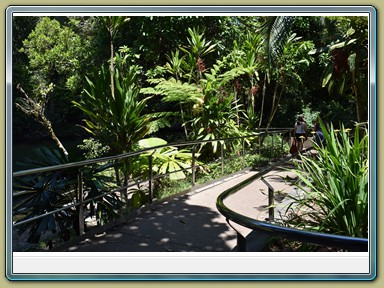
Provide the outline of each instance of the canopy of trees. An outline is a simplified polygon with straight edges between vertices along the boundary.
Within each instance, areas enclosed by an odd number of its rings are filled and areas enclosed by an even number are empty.
[[[210,16],[192,17],[186,16],[148,17],[27,17],[17,16],[13,22],[13,78],[15,107],[13,125],[14,140],[22,142],[51,136],[37,115],[34,120],[24,113],[27,107],[26,96],[38,106],[40,117],[46,118],[59,139],[90,137],[88,131],[116,154],[133,148],[139,139],[148,135],[159,135],[169,141],[208,139],[241,135],[261,127],[290,127],[299,113],[313,119],[319,114],[324,120],[348,126],[368,120],[368,19],[364,17],[270,17]],[[138,130],[129,123],[139,123],[144,126]],[[217,147],[212,147],[214,153]]]

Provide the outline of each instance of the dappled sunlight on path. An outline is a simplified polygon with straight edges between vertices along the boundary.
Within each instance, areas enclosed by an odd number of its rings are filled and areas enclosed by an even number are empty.
[[[113,227],[99,234],[88,235],[85,240],[73,245],[63,245],[53,250],[57,251],[96,252],[218,252],[227,252],[232,251],[236,245],[236,232],[226,223],[226,219],[217,211],[216,204],[217,197],[224,191],[256,174],[256,171],[242,171],[229,178],[220,180],[211,185],[201,186],[186,194],[155,205],[151,209],[147,209],[132,221]],[[268,197],[262,193],[262,189],[266,190],[260,180],[246,186],[228,199],[227,205],[238,212],[257,219],[265,218],[265,209],[259,208],[268,204]],[[282,171],[272,171],[267,174],[279,187],[275,189],[287,189],[287,185],[277,173]],[[250,233],[245,228],[244,233]]]

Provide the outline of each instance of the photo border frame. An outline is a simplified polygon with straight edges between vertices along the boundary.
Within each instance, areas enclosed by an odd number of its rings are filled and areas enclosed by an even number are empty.
[[[6,275],[9,280],[261,280],[373,280],[376,276],[377,264],[377,185],[376,178],[377,164],[376,160],[377,156],[377,110],[376,82],[377,60],[377,27],[376,10],[373,6],[361,5],[340,5],[336,6],[322,5],[311,6],[295,5],[262,6],[258,5],[212,5],[208,6],[190,5],[181,6],[171,5],[150,5],[146,6],[134,5],[121,5],[117,6],[99,5],[91,6],[87,5],[67,6],[33,5],[29,6],[9,6],[6,12],[6,150],[6,212]],[[370,222],[369,252],[370,256],[370,273],[362,275],[331,275],[273,274],[229,274],[180,274],[164,273],[158,274],[154,273],[146,274],[125,274],[115,275],[107,274],[91,275],[82,273],[76,274],[27,274],[13,273],[12,267],[13,263],[12,240],[12,203],[8,193],[12,190],[12,77],[12,18],[14,13],[36,14],[45,14],[64,13],[69,15],[78,13],[83,14],[87,13],[116,14],[126,13],[165,14],[197,13],[222,15],[223,13],[236,15],[240,13],[253,13],[267,13],[273,16],[279,14],[288,14],[292,13],[301,15],[315,13],[339,14],[350,13],[369,13],[369,44],[370,48],[369,69],[369,129],[370,155],[369,164],[370,174],[369,178]]]

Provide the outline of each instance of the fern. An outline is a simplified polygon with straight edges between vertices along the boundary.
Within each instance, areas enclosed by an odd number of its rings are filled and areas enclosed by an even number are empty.
[[[202,103],[204,96],[200,91],[200,89],[197,85],[193,84],[183,83],[171,77],[169,80],[163,78],[159,79],[151,79],[147,81],[152,84],[156,84],[156,86],[149,88],[143,88],[140,92],[144,94],[162,95],[165,96],[162,101],[168,102],[191,103]]]

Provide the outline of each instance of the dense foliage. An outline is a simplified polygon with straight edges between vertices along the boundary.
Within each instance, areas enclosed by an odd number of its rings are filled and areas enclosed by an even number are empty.
[[[77,17],[14,17],[14,51],[13,56],[14,85],[20,84],[31,97],[42,97],[40,91],[52,84],[53,89],[49,98],[46,113],[59,137],[64,139],[75,134],[80,138],[87,136],[77,127],[82,117],[70,103],[74,101],[78,102],[84,97],[82,91],[87,84],[85,76],[89,78],[104,64],[113,62],[114,53],[123,47],[130,53],[130,64],[141,67],[137,83],[142,87],[154,86],[156,82],[146,82],[150,79],[173,78],[181,84],[197,85],[194,92],[184,85],[174,89],[187,89],[183,97],[209,98],[205,103],[212,103],[212,99],[221,99],[228,94],[234,101],[231,106],[236,110],[236,124],[245,123],[240,119],[244,110],[255,114],[256,127],[289,127],[296,117],[305,107],[320,113],[327,120],[342,120],[348,127],[352,120],[367,121],[366,81],[367,77],[367,20],[363,17],[294,17],[288,21],[280,21],[275,17],[132,17],[118,20],[112,31],[108,30],[108,21],[102,21],[102,17]],[[17,109],[14,116],[14,138],[19,141],[39,139],[41,134],[49,136],[40,125],[32,123]],[[185,107],[186,117],[192,118],[192,108],[175,105],[168,96],[162,100],[157,97],[149,101],[150,106],[145,108],[145,112],[179,111]],[[233,78],[210,88],[211,78],[230,74]],[[180,117],[172,118],[174,128],[182,128],[189,119]],[[269,60],[271,52],[275,53],[273,63]],[[192,106],[196,104],[206,108],[196,99]],[[210,96],[212,89],[217,90],[216,95]],[[316,54],[308,55],[310,48]]]
[[[306,193],[304,198],[295,198],[296,209],[287,209],[291,214],[287,223],[302,228],[324,232],[357,237],[368,237],[368,163],[368,136],[364,127],[356,126],[354,133],[350,128],[334,129],[333,124],[328,129],[323,125],[323,129],[326,145],[317,146],[317,153],[315,158],[308,156],[302,156],[296,171],[300,181],[298,187]]]
[[[332,129],[328,136],[327,150],[320,150],[321,164],[304,160],[302,169],[309,173],[327,170],[327,187],[320,178],[315,185],[324,188],[316,194],[337,193],[343,201],[335,204],[337,208],[325,208],[319,203],[326,220],[323,225],[332,226],[341,206],[343,213],[349,213],[352,223],[346,222],[345,228],[336,231],[364,237],[366,224],[357,222],[366,212],[360,189],[366,190],[366,157],[367,141],[355,139],[351,148],[345,128],[356,122],[366,122],[368,115],[368,30],[367,18],[361,17],[262,17],[218,16],[200,17],[178,16],[140,16],[135,17],[113,16],[76,16],[72,17],[15,17],[13,24],[13,79],[15,108],[13,122],[13,142],[27,144],[33,141],[52,140],[62,151],[41,151],[33,167],[67,163],[80,159],[124,154],[150,147],[157,143],[181,142],[187,140],[204,140],[208,142],[196,147],[183,149],[171,146],[130,158],[92,165],[85,172],[84,188],[90,198],[96,195],[99,200],[90,202],[92,214],[96,214],[99,221],[116,217],[124,203],[127,210],[140,207],[148,201],[148,188],[138,184],[136,189],[128,189],[129,183],[143,181],[149,172],[156,174],[171,173],[170,180],[179,180],[191,177],[191,164],[198,157],[201,162],[199,173],[210,174],[205,164],[229,156],[239,156],[242,150],[257,151],[248,162],[256,167],[267,160],[260,150],[272,140],[264,137],[226,142],[212,140],[242,136],[256,132],[259,128],[292,127],[297,115],[304,114],[307,120],[316,119],[317,115],[342,127],[341,144]],[[66,237],[68,225],[76,232],[77,207],[69,210],[67,217],[53,211],[76,198],[78,170],[63,173],[50,173],[21,179],[16,189],[25,189],[26,196],[14,208],[26,219],[43,212],[53,212],[51,216],[34,222],[29,239],[36,242],[48,230],[62,238]],[[82,142],[75,151],[67,152],[66,145],[70,141]],[[354,171],[340,182],[337,178],[346,169]],[[115,194],[103,195],[103,190],[119,187]],[[282,151],[268,148],[270,158]],[[168,185],[166,181],[154,183],[159,187]],[[302,176],[302,180],[309,186],[314,184]],[[346,160],[337,150],[346,151]],[[354,224],[358,225],[355,231],[348,231]],[[358,204],[352,212],[351,202]],[[233,161],[233,167],[244,165]]]

